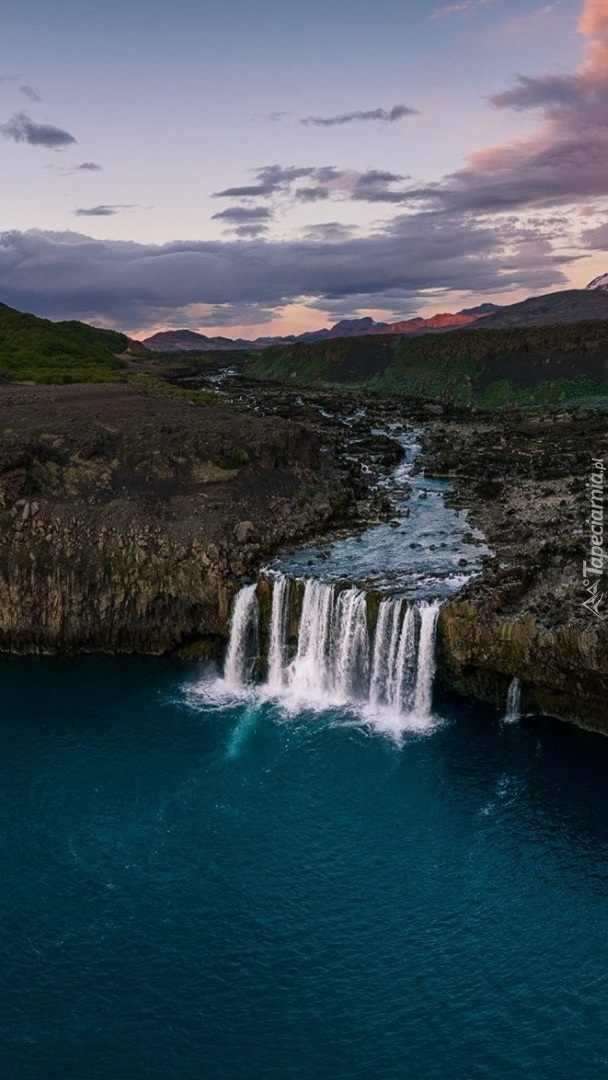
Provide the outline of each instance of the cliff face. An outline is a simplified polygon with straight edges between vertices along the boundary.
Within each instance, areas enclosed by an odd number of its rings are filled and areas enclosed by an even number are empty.
[[[605,624],[591,621],[584,627],[572,622],[553,631],[546,629],[528,613],[508,617],[479,606],[473,602],[453,600],[441,610],[439,626],[440,652],[439,669],[444,681],[460,692],[504,707],[510,680],[516,675],[522,684],[522,711],[555,716],[589,729],[608,733],[608,639]]]
[[[599,583],[595,594],[588,591],[592,577],[584,577],[583,562],[590,563],[592,506],[591,497],[592,475],[600,476],[606,423],[601,414],[556,414],[437,425],[426,433],[427,471],[451,476],[456,486],[451,501],[470,510],[470,520],[483,529],[496,556],[487,563],[483,577],[449,600],[442,609],[439,622],[439,676],[447,686],[503,706],[510,680],[516,676],[522,683],[522,711],[544,713],[608,733],[608,625],[606,618],[608,591],[608,566],[594,578]],[[589,602],[600,598],[596,611]]]
[[[197,637],[226,632],[230,596],[237,583],[281,543],[294,542],[353,513],[359,492],[356,477],[327,447],[323,451],[308,427],[273,418],[264,418],[225,407],[194,407],[185,401],[124,386],[11,386],[0,387],[0,650],[18,652],[122,651],[163,652]]]

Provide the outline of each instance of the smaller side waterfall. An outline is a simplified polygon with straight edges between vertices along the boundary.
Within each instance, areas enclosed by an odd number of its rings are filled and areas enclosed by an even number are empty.
[[[267,678],[264,688],[272,695],[318,706],[365,705],[373,711],[424,719],[430,716],[435,665],[435,633],[440,604],[436,601],[410,604],[403,598],[386,598],[380,601],[375,621],[372,616],[374,601],[363,591],[353,587],[345,588],[311,579],[300,584],[301,609],[295,639],[289,642],[291,582],[285,575],[277,574],[272,576],[272,600],[268,633]],[[251,681],[256,665],[259,638],[258,625],[260,616],[255,584],[241,590],[235,601],[231,625],[231,634],[225,668],[225,683],[236,689]]]
[[[251,677],[258,654],[258,628],[259,610],[256,595],[256,584],[243,587],[236,597],[231,620],[229,646],[225,662],[224,677],[226,683],[233,688],[241,687]]]
[[[504,722],[508,723],[513,722],[519,719],[521,715],[521,687],[520,680],[515,676],[510,683],[507,695],[506,709],[504,717]]]

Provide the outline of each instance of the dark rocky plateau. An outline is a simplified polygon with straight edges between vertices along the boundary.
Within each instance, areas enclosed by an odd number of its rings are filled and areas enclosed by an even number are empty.
[[[220,406],[201,407],[158,393],[117,385],[27,386],[11,384],[0,387],[0,650],[7,652],[79,652],[98,651],[162,653],[210,635],[225,634],[231,596],[238,584],[281,545],[294,544],[330,529],[355,524],[379,513],[383,500],[370,498],[355,463],[346,460],[334,441],[320,439],[307,425]],[[372,440],[380,463],[395,461],[395,446],[389,439]]]

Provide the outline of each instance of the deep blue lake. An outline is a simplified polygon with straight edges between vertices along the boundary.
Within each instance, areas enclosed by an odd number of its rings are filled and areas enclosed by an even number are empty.
[[[608,1075],[608,741],[550,721],[502,724],[495,711],[448,700],[434,702],[440,723],[397,740],[341,710],[285,713],[259,696],[232,701],[206,693],[199,668],[166,661],[100,658],[71,660],[4,659],[0,665],[0,1074],[4,1080],[140,1080],[253,1078],[467,1080],[471,1078],[582,1080]]]

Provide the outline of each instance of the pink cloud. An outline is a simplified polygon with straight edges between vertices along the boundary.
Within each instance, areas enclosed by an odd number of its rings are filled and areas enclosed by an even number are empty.
[[[608,35],[608,0],[586,0],[579,24],[579,32],[584,35],[590,37],[599,37],[603,35]]]
[[[572,73],[517,77],[514,86],[490,99],[494,108],[537,112],[539,120],[536,130],[530,135],[501,144],[484,148],[469,156],[467,167],[449,176],[440,185],[417,191],[417,197],[448,208],[489,212],[585,202],[608,195],[608,0],[585,0],[577,29],[588,39],[581,69]]]

